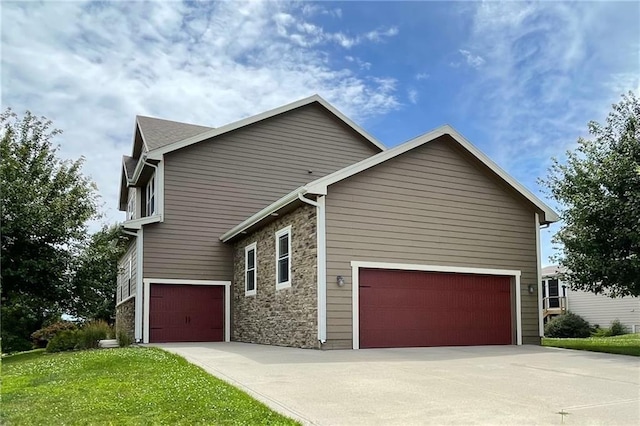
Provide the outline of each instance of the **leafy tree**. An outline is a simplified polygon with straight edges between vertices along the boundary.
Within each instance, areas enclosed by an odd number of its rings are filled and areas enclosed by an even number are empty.
[[[103,320],[110,323],[114,322],[115,306],[115,294],[117,282],[118,260],[126,250],[127,239],[120,226],[116,225],[109,227],[104,227],[99,231],[92,235],[88,243],[80,252],[71,282],[74,301],[70,311],[76,317],[95,320]]]
[[[629,92],[619,103],[614,105],[604,125],[593,122],[589,123],[590,139],[579,138],[576,150],[567,152],[566,164],[554,159],[545,183],[561,206],[562,227],[553,240],[562,244],[561,254],[555,257],[567,270],[565,278],[573,288],[616,297],[640,295],[640,101],[635,93]]]
[[[30,334],[41,327],[47,318],[56,317],[72,303],[69,275],[74,255],[79,244],[86,239],[87,220],[97,217],[97,192],[94,184],[80,173],[83,159],[75,161],[63,161],[57,157],[58,147],[53,145],[52,139],[62,132],[51,128],[52,123],[43,117],[39,118],[27,111],[21,118],[8,108],[0,116],[0,161],[1,193],[1,258],[2,272],[1,283],[3,352],[28,343]]]

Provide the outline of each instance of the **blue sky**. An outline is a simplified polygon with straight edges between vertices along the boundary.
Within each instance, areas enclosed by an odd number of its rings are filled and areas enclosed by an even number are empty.
[[[629,90],[640,91],[640,2],[275,2],[7,2],[2,5],[1,106],[46,116],[65,132],[58,140],[63,158],[86,157],[85,171],[97,183],[103,202],[104,224],[124,220],[124,214],[116,211],[121,155],[129,152],[136,113],[215,127],[318,93],[388,146],[391,147],[448,122],[548,204],[555,205],[541,191],[536,179],[545,175],[552,156],[562,157],[586,131],[588,120],[602,121],[620,94]],[[550,238],[558,224],[542,232],[543,266],[552,252]]]

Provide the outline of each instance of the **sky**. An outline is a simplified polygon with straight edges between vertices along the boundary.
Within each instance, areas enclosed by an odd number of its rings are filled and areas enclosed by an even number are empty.
[[[19,113],[29,110],[52,120],[64,133],[56,138],[62,159],[85,158],[84,173],[97,182],[104,216],[90,228],[125,220],[117,205],[122,155],[131,153],[135,114],[140,114],[215,127],[318,93],[389,148],[447,123],[454,127],[495,162],[551,206],[557,206],[544,192],[537,179],[546,176],[552,157],[561,158],[586,133],[589,120],[604,121],[611,107],[629,89],[640,93],[640,2],[324,2],[238,1],[154,2],[131,1],[95,2],[69,1],[59,2],[1,2],[1,103]],[[550,239],[560,226],[556,224],[542,231],[542,266],[550,264],[549,256],[555,251]]]

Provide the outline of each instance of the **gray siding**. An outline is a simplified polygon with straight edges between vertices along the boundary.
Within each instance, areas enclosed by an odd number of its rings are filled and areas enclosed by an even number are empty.
[[[117,303],[131,295],[135,295],[136,290],[137,268],[137,259],[136,242],[134,238],[123,257],[119,260],[118,267],[116,302]],[[131,277],[131,282],[129,282],[129,277]],[[129,267],[130,263],[131,263],[131,269]],[[131,262],[129,260],[131,257]]]
[[[169,154],[165,155],[165,208],[164,223],[144,226],[144,276],[150,277],[197,279],[231,280],[233,274],[232,249],[219,241],[219,236],[237,224],[287,193],[304,184],[375,154],[380,150],[315,103]]]
[[[527,285],[537,283],[536,243],[534,211],[523,199],[486,172],[479,162],[453,145],[453,141],[443,137],[331,186],[326,197],[327,221],[327,347],[352,347],[351,260],[517,270],[521,270],[523,333],[523,343],[539,343],[537,297],[526,292]],[[334,278],[338,275],[344,276],[348,283],[342,288],[336,287]]]

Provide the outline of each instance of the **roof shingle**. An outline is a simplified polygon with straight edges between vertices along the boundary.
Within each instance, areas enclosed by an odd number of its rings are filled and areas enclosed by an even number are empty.
[[[211,127],[202,126],[149,117],[143,116],[137,116],[137,121],[144,140],[149,150],[153,150],[164,146],[202,133],[211,130]]]

